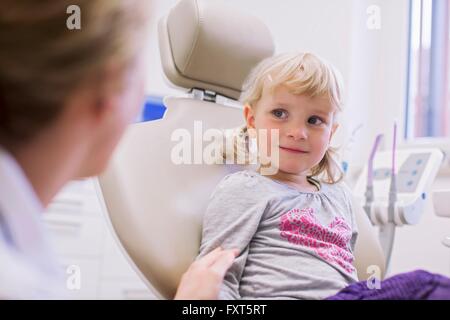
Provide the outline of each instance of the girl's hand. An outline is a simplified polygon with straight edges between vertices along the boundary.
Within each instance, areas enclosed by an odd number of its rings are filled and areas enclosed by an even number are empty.
[[[208,300],[217,299],[222,282],[226,272],[232,264],[239,251],[237,250],[224,250],[219,247],[212,251],[207,255],[192,263],[187,271],[183,274],[174,299],[185,300]]]

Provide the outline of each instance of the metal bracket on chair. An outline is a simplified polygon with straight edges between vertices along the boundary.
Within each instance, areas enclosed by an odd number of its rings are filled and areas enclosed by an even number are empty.
[[[193,88],[191,92],[192,92],[194,98],[199,100],[211,102],[212,102],[216,103],[217,93],[209,90],[205,90],[194,88]]]
[[[194,99],[202,101],[210,102],[229,107],[235,108],[242,109],[242,104],[238,101],[216,93],[212,91],[195,88],[193,88],[190,92],[190,94]]]

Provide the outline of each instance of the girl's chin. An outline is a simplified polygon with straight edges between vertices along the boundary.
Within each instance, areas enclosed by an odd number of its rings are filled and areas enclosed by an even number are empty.
[[[283,173],[288,174],[303,175],[307,170],[303,168],[293,167],[286,167],[280,166],[279,169],[280,172]]]

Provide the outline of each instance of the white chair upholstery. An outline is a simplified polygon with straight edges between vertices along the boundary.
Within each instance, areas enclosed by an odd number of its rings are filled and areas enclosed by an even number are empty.
[[[163,298],[172,298],[182,275],[197,255],[201,239],[201,223],[211,191],[224,175],[243,168],[227,165],[186,164],[177,165],[170,159],[173,148],[178,142],[170,139],[176,129],[186,129],[195,138],[194,121],[201,121],[203,132],[210,128],[224,129],[237,127],[243,124],[242,110],[232,106],[190,98],[167,97],[164,101],[167,111],[163,119],[132,125],[121,142],[108,169],[99,179],[101,189],[109,218],[122,247],[145,281]],[[175,85],[188,89],[200,88],[234,98],[240,94],[242,83],[248,72],[260,61],[274,52],[273,41],[267,28],[255,17],[238,12],[217,1],[181,0],[161,22],[159,28],[161,57],[165,74]],[[365,233],[371,227],[364,215],[359,213],[362,222],[360,232],[365,234],[357,247],[366,255],[357,263],[358,272],[364,275],[367,264],[381,264],[376,238],[372,231]],[[191,144],[201,143],[202,138],[197,136]],[[214,101],[214,94],[208,98]]]
[[[169,81],[176,86],[189,89],[198,88],[209,90],[234,99],[238,99],[241,92],[242,84],[252,68],[261,60],[273,54],[274,50],[274,44],[270,33],[266,26],[256,17],[246,14],[226,5],[225,2],[211,1],[181,0],[166,17],[162,18],[159,24],[159,42],[162,64],[164,72]]]

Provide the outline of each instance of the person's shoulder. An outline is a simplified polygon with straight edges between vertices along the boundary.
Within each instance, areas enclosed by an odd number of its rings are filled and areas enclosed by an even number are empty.
[[[242,170],[227,175],[221,179],[221,180],[217,185],[212,195],[219,193],[223,193],[237,195],[241,197],[245,197],[247,195],[252,195],[252,198],[255,194],[261,194],[259,195],[267,194],[267,186],[265,182],[265,178],[258,173],[254,171],[248,170]]]
[[[351,202],[352,196],[353,193],[351,189],[348,185],[346,181],[342,180],[340,181],[335,183],[331,183],[321,182],[321,185],[324,193],[331,193],[339,195],[343,197],[344,201],[349,202]]]
[[[338,182],[333,184],[326,184],[327,191],[325,192],[332,201],[335,201],[334,205],[338,205],[344,210],[342,211],[349,219],[349,221],[352,221],[353,228],[356,228],[354,221],[355,220],[354,215],[355,205],[354,199],[353,192],[348,184],[344,179]]]
[[[351,196],[353,192],[348,184],[345,180],[342,180],[339,182],[335,184],[348,196]]]
[[[256,172],[249,170],[240,170],[227,175],[223,178],[221,182],[236,183],[236,182],[257,180],[259,174]]]
[[[221,179],[216,188],[225,189],[243,189],[243,190],[247,189],[252,188],[258,185],[259,178],[258,173],[248,170],[242,170],[227,175]]]

